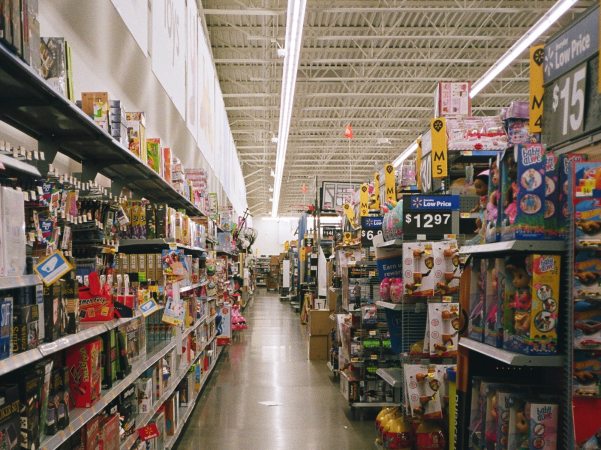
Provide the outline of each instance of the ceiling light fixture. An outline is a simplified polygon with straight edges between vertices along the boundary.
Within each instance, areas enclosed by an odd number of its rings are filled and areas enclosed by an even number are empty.
[[[418,145],[417,141],[414,141],[411,145],[404,150],[393,162],[392,165],[396,168],[400,166],[403,161],[407,159],[410,155],[416,151],[418,147]]]
[[[289,0],[287,10],[286,32],[285,45],[286,54],[284,58],[279,123],[276,162],[274,190],[272,210],[272,218],[277,216],[285,160],[286,156],[289,132],[293,106],[295,87],[299,62],[306,5],[306,0]]]
[[[270,186],[269,188],[269,192],[272,193],[274,191],[273,187]]]
[[[507,52],[479,79],[474,83],[471,89],[470,97],[473,98],[517,58],[522,53],[532,44],[578,1],[576,0],[559,0],[556,4],[547,11],[525,34],[521,36]]]
[[[270,172],[271,177],[275,177],[275,173],[273,169],[271,169]]]
[[[272,133],[271,142],[272,143],[277,144],[278,142],[278,138],[274,135]]]

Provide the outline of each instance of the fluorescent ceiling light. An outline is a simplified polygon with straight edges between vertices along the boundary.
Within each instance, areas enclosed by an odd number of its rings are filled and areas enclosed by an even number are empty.
[[[274,191],[273,187],[270,186],[269,188],[269,192],[272,193]]]
[[[273,169],[270,170],[270,175],[273,177],[275,177],[275,173]]]
[[[395,168],[399,167],[403,161],[407,159],[410,155],[417,151],[418,145],[417,141],[414,141],[411,145],[404,150],[394,161],[392,164]]]
[[[273,198],[271,196],[269,199],[269,202],[273,202]]]
[[[551,8],[522,36],[513,45],[483,76],[474,83],[471,89],[470,97],[473,98],[496,77],[506,68],[521,54],[535,42],[543,33],[575,4],[578,0],[560,0]]]
[[[286,53],[284,59],[281,90],[280,111],[276,160],[275,178],[272,211],[272,218],[277,216],[285,160],[286,156],[291,117],[293,108],[295,87],[299,62],[306,5],[306,0],[288,0],[285,47]]]

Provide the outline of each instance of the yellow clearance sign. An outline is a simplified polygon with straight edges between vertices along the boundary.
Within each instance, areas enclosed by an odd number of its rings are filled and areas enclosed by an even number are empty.
[[[352,227],[355,228],[355,216],[354,211],[350,204],[346,202],[343,206],[344,212]]]
[[[543,82],[544,72],[543,68],[544,54],[544,45],[537,45],[530,48],[530,58],[529,99],[529,130],[531,134],[542,133],[543,98],[544,91]]]
[[[431,120],[432,150],[431,154],[432,162],[432,178],[445,178],[448,174],[448,162],[447,143],[446,118],[436,118]]]
[[[394,167],[390,164],[386,164],[384,168],[385,182],[385,190],[386,194],[385,198],[386,202],[392,203],[396,203],[396,183],[394,171]]]
[[[368,216],[369,212],[369,202],[368,185],[367,183],[363,183],[360,188],[360,215],[361,217]]]

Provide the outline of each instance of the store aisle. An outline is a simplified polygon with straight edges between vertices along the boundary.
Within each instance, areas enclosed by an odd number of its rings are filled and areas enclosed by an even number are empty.
[[[276,295],[263,296],[256,298],[246,312],[249,329],[243,332],[222,357],[189,422],[176,450],[210,450],[243,449],[267,450],[278,449],[345,449],[360,450],[373,448],[374,433],[372,420],[351,421],[347,406],[338,389],[338,384],[331,381],[324,361],[307,361],[307,345],[300,326],[298,314],[293,313],[288,303],[281,303]],[[265,406],[259,402],[276,402],[279,406]]]

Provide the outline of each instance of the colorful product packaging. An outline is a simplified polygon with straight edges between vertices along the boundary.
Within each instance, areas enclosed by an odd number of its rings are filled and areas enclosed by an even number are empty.
[[[126,123],[128,130],[129,150],[146,164],[147,160],[146,147],[146,139],[145,132],[146,128],[145,123],[145,114],[142,112],[126,112]]]
[[[471,263],[470,286],[470,298],[468,322],[468,337],[479,342],[483,342],[484,336],[484,316],[485,294],[485,269],[483,272],[482,267],[487,263],[483,260],[474,258]]]
[[[146,162],[149,167],[157,173],[160,174],[161,168],[162,167],[161,160],[162,159],[161,144],[160,138],[146,138],[147,160]]]
[[[102,340],[97,338],[70,348],[67,352],[66,357],[66,362],[69,372],[69,387],[71,394],[71,399],[73,406],[81,408],[90,408],[100,397],[102,373],[101,357],[102,349]]]
[[[558,422],[559,408],[557,404],[551,403],[543,403],[533,402],[526,405],[527,416],[529,417],[529,449],[534,450],[557,450],[557,440]]]
[[[444,357],[453,357],[457,355],[458,335],[458,331],[460,328],[459,307],[459,303],[428,303],[429,351],[431,356]]]

